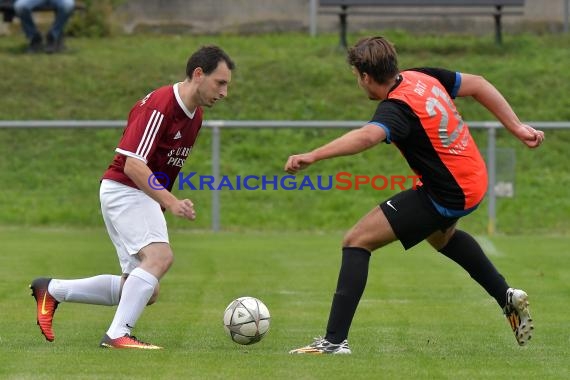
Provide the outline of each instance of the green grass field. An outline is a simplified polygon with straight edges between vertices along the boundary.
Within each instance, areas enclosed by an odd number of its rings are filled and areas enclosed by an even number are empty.
[[[0,257],[0,379],[87,379],[110,378],[133,379],[263,379],[503,379],[507,378],[564,379],[570,372],[570,334],[568,330],[570,259],[566,253],[570,238],[553,236],[498,236],[478,239],[512,286],[521,287],[529,293],[535,325],[535,336],[528,346],[520,349],[496,304],[459,268],[423,244],[405,253],[397,243],[376,252],[371,260],[369,281],[351,330],[350,339],[353,355],[346,357],[308,357],[287,355],[289,349],[308,343],[312,337],[323,334],[340,261],[339,243],[343,233],[220,233],[177,231],[170,233],[177,261],[162,282],[160,301],[147,309],[137,325],[136,334],[141,338],[167,348],[161,352],[116,351],[99,349],[98,344],[112,318],[115,308],[75,304],[60,304],[55,319],[56,342],[46,342],[35,323],[35,306],[27,285],[34,277],[45,275],[63,278],[85,277],[102,273],[117,273],[118,267],[112,245],[103,229],[30,229],[3,227],[0,231],[2,250]],[[244,295],[257,296],[267,304],[272,314],[271,330],[261,343],[251,346],[240,346],[230,341],[223,331],[221,314],[233,298]]]
[[[547,131],[547,143],[538,151],[529,151],[503,131],[498,133],[497,147],[516,150],[516,197],[498,200],[498,232],[508,234],[477,238],[509,282],[528,291],[536,329],[531,345],[520,349],[497,305],[462,270],[423,244],[406,253],[396,243],[374,254],[367,288],[350,332],[351,357],[290,357],[287,350],[303,345],[324,332],[339,268],[341,231],[388,194],[365,189],[360,192],[222,191],[222,234],[207,232],[211,222],[210,191],[185,192],[197,205],[199,219],[193,225],[167,215],[177,261],[162,282],[159,302],[146,310],[134,331],[141,339],[167,348],[158,352],[108,351],[97,346],[113,317],[114,308],[74,304],[61,304],[55,318],[56,342],[46,342],[35,323],[35,306],[27,285],[36,276],[74,278],[119,272],[114,249],[104,230],[98,204],[98,180],[112,158],[121,129],[94,130],[0,129],[0,244],[0,379],[239,379],[502,379],[506,378],[567,379],[570,372],[569,285],[570,174],[567,163],[570,138],[568,131]],[[55,56],[22,54],[23,38],[19,35],[0,38],[0,61],[7,74],[0,83],[2,120],[125,119],[132,104],[153,88],[180,80],[189,52],[206,42],[222,45],[238,64],[227,101],[207,111],[207,120],[366,120],[376,107],[364,97],[338,48],[336,32],[311,38],[305,34],[281,33],[256,36],[176,36],[136,35],[102,39],[70,38],[67,53]],[[568,103],[570,43],[569,35],[508,35],[500,49],[487,37],[453,35],[415,35],[396,30],[381,31],[397,45],[402,67],[437,66],[481,74],[496,84],[524,120],[561,121],[570,119]],[[222,131],[222,175],[280,175],[287,156],[320,145],[343,131],[301,130],[235,130]],[[252,346],[238,346],[223,332],[222,313],[232,299],[246,294],[263,299],[272,313],[271,329],[262,342]],[[327,175],[349,170],[357,174],[409,174],[397,149],[381,147],[355,156],[320,163],[306,175]],[[211,131],[206,130],[183,171],[211,174]],[[491,115],[474,101],[459,100],[458,104],[465,120],[489,120]],[[479,235],[486,231],[486,202],[461,225]],[[472,132],[481,149],[487,148],[484,131]],[[351,35],[351,43],[365,34]]]

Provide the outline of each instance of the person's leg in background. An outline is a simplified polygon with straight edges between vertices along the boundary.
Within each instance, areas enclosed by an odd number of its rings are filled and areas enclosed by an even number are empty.
[[[54,21],[51,28],[48,32],[46,38],[46,53],[54,53],[62,51],[65,47],[64,42],[64,30],[67,23],[74,10],[74,0],[50,0],[55,7]]]
[[[14,10],[20,21],[24,33],[29,43],[27,51],[31,53],[34,53],[43,51],[43,40],[41,34],[37,28],[33,18],[32,12],[34,8],[46,2],[46,0],[17,0],[14,4]]]

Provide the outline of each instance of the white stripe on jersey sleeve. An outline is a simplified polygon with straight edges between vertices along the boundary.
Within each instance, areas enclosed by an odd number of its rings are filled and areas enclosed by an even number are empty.
[[[141,149],[143,146],[146,140],[148,134],[149,128],[149,127],[152,123],[155,116],[157,112],[156,110],[153,110],[152,114],[147,123],[144,133],[140,142],[139,145],[136,150],[136,154],[140,154]]]
[[[119,148],[116,148],[115,151],[116,152],[125,156],[126,156],[138,159],[142,161],[146,164],[149,162],[145,159],[145,158],[138,155],[129,151],[124,150]]]
[[[147,156],[158,131],[164,115],[162,115],[158,110],[154,110],[150,117],[141,140],[135,154],[147,160]]]
[[[149,153],[161,124],[164,117],[164,115],[159,112],[158,111],[159,118],[158,116],[158,120],[155,120],[155,129],[151,132],[150,141],[146,149],[143,153],[143,157],[146,159]]]

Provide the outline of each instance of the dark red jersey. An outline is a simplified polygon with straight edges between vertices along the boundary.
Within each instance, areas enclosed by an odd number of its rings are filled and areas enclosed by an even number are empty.
[[[124,166],[127,156],[136,158],[144,161],[153,173],[164,173],[167,178],[161,178],[162,174],[155,176],[166,189],[171,190],[177,176],[194,145],[202,124],[202,110],[199,106],[192,112],[186,108],[178,94],[178,83],[156,89],[134,105],[129,114],[127,125],[117,148],[113,161],[104,174],[102,179],[110,179],[132,187],[137,188],[133,181],[124,173]]]
[[[449,210],[467,210],[476,206],[481,202],[487,189],[487,173],[484,161],[470,133],[467,125],[459,115],[452,100],[460,87],[461,74],[441,69],[414,69],[401,72],[400,82],[388,93],[388,98],[380,103],[371,123],[379,125],[387,131],[387,143],[393,142],[400,150],[414,172],[419,175],[429,195],[437,205]]]

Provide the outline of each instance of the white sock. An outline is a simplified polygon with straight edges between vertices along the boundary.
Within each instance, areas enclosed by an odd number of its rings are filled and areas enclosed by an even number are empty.
[[[126,334],[131,335],[131,331],[139,318],[152,295],[158,283],[158,279],[151,274],[140,268],[135,268],[129,275],[124,284],[120,301],[113,320],[106,334],[112,339],[124,336]]]
[[[114,275],[100,275],[92,277],[80,279],[68,280],[52,279],[49,284],[48,291],[58,302],[71,302],[113,306],[119,304],[121,277]]]

